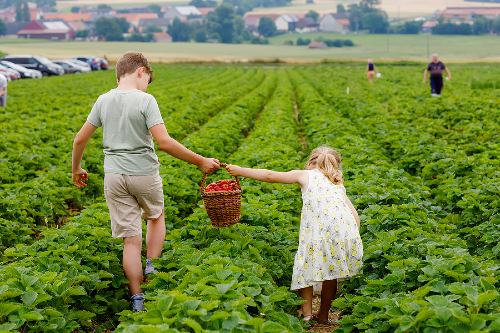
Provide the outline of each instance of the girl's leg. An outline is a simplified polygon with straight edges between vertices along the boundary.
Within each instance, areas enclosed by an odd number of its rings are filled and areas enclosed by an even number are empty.
[[[301,296],[305,301],[305,302],[302,306],[302,313],[304,317],[312,316],[312,309],[313,291],[313,287],[311,286],[309,287],[303,288],[299,290],[299,292]]]
[[[123,263],[123,268],[126,276],[129,282],[129,290],[132,296],[142,292],[141,291],[140,285],[143,279],[141,256],[142,239],[141,236],[130,237],[124,238]]]
[[[164,212],[156,219],[152,220],[148,220],[147,225],[146,243],[147,247],[147,258],[149,259],[161,257],[160,256],[163,249],[166,232],[165,223]]]
[[[331,306],[331,304],[336,295],[337,289],[337,279],[333,280],[329,280],[323,281],[322,285],[321,298],[321,302],[320,309],[318,313],[318,322],[323,323],[328,322],[328,316]]]

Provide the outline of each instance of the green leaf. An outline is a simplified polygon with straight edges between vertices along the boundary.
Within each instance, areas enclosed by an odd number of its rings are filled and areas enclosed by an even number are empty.
[[[28,321],[40,321],[44,319],[44,316],[40,313],[36,311],[31,311],[29,312],[20,314],[20,317]]]
[[[21,308],[22,306],[18,304],[10,302],[1,302],[0,305],[0,317],[6,317],[11,313]]]
[[[216,284],[215,286],[218,291],[220,294],[224,294],[230,289],[232,288],[237,281],[236,280],[232,280],[232,281],[226,284]]]
[[[201,333],[203,330],[202,326],[196,321],[190,318],[185,318],[181,320],[182,324],[186,325],[193,329],[195,333]]]
[[[21,297],[24,303],[25,304],[29,306],[33,304],[37,298],[38,294],[37,292],[31,290],[26,292]]]

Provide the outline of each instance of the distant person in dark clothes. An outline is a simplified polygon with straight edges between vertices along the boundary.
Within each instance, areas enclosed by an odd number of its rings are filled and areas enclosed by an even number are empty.
[[[375,66],[372,59],[368,59],[367,72],[367,78],[369,82],[373,82],[373,79],[375,76],[376,75]]]
[[[447,67],[439,59],[438,54],[432,54],[431,61],[428,65],[424,72],[424,82],[426,82],[428,78],[430,73],[431,96],[436,97],[440,96],[443,86],[443,78],[442,74],[445,70],[447,74],[447,80],[451,80],[451,73]]]

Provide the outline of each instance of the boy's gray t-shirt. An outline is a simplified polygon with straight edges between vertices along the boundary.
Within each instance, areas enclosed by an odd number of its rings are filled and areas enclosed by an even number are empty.
[[[149,129],[158,124],[164,123],[156,100],[153,96],[139,90],[126,90],[113,89],[98,98],[86,121],[97,127],[103,127],[103,142],[105,158],[104,163],[104,173],[115,173],[129,175],[152,175],[158,173],[159,162],[154,150],[154,144]]]

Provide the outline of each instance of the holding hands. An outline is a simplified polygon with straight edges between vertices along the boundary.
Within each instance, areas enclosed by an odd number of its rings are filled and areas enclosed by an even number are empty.
[[[203,158],[201,161],[198,166],[203,172],[209,174],[219,169],[220,167],[220,162],[218,159],[212,158]]]

